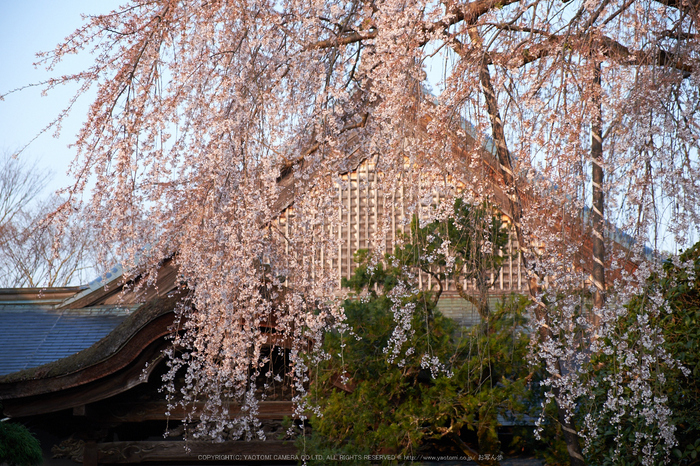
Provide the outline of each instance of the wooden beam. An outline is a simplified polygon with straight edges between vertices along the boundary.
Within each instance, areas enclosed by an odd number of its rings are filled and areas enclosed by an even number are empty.
[[[28,288],[0,288],[0,300],[5,305],[11,304],[12,305],[39,305],[52,306],[60,304],[62,301],[75,295],[86,289],[86,286],[76,286],[72,287]]]
[[[99,458],[98,448],[96,442],[92,441],[87,441],[84,446],[83,457],[82,462],[83,466],[97,466],[99,462],[98,458]]]
[[[139,358],[124,370],[120,370],[113,374],[105,374],[103,377],[83,385],[63,390],[57,389],[52,393],[25,397],[2,399],[4,414],[9,417],[22,417],[59,411],[72,408],[106,399],[128,390],[146,381],[142,375],[148,376],[156,367],[166,342],[161,340],[154,342],[143,350]],[[56,382],[53,378],[47,382]],[[148,365],[148,369],[144,369]]]
[[[228,441],[223,443],[172,441],[145,441],[143,442],[111,442],[97,444],[98,462],[102,464],[156,462],[161,463],[166,462],[237,461],[246,462],[255,461],[286,462],[292,464],[298,463],[297,450],[292,441]]]
[[[94,419],[98,419],[103,422],[138,422],[154,420],[184,420],[191,411],[190,409],[184,409],[180,406],[172,407],[169,411],[171,415],[166,417],[167,403],[161,400],[148,402],[130,402],[97,404],[88,406],[87,415]],[[258,419],[270,419],[281,420],[286,416],[292,417],[294,413],[293,403],[289,401],[263,401],[258,404],[259,412]],[[230,420],[238,417],[242,414],[239,404],[229,403],[228,407]],[[205,403],[197,403],[196,412],[201,412]]]

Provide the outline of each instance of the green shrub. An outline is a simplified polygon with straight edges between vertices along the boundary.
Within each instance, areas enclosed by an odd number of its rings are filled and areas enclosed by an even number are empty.
[[[10,466],[30,466],[39,465],[43,462],[41,446],[36,438],[23,425],[11,422],[0,422],[0,464],[6,463]]]
[[[700,268],[700,242],[679,257],[664,264],[663,273],[650,277],[644,292],[627,304],[627,314],[617,322],[613,332],[640,357],[649,356],[659,359],[645,377],[651,387],[654,399],[667,399],[665,404],[671,411],[668,425],[676,427],[675,436],[678,443],[672,452],[672,457],[667,459],[662,442],[657,441],[651,453],[656,453],[654,464],[700,464],[700,408]],[[641,434],[651,439],[661,438],[658,425],[648,423],[635,406],[629,405],[619,419],[612,419],[616,412],[608,412],[599,424],[590,450],[587,455],[589,464],[615,465],[638,464],[640,454],[631,449]],[[638,398],[630,387],[633,381],[625,373],[618,370],[625,348],[609,352],[592,355],[590,362],[590,375],[594,388],[592,397],[582,401],[580,414],[601,412],[610,390],[624,390],[618,397],[632,401]],[[648,327],[660,330],[663,343],[658,347],[646,348],[643,343],[648,322]],[[662,300],[667,305],[658,312],[646,312],[652,302]],[[662,350],[681,365],[670,363],[656,355]],[[605,346],[620,347],[608,340]],[[613,383],[622,374],[626,379]],[[685,373],[681,366],[690,371]]]
[[[368,250],[356,253],[358,265],[353,276],[343,284],[353,289],[357,296],[344,302],[349,331],[327,333],[324,343],[329,359],[313,369],[311,392],[323,415],[311,418],[312,436],[302,440],[306,453],[314,455],[351,455],[384,454],[413,455],[426,443],[449,440],[457,450],[469,455],[499,455],[501,448],[497,436],[498,416],[516,417],[525,410],[527,385],[532,376],[526,361],[528,337],[525,331],[527,299],[515,295],[504,301],[494,311],[489,309],[483,293],[487,284],[484,278],[490,269],[499,267],[503,259],[496,251],[508,240],[499,221],[486,206],[477,208],[457,201],[453,218],[421,227],[415,218],[405,244],[379,262],[372,262]],[[467,267],[472,280],[481,284],[475,296],[466,297],[482,312],[483,323],[458,333],[456,323],[436,311],[436,299],[443,288],[440,282],[455,276]],[[431,274],[439,285],[437,293],[416,291],[415,275],[418,270]],[[448,262],[445,243],[451,247],[454,269],[444,272]],[[468,446],[460,437],[470,431],[476,441]],[[487,242],[491,249],[481,248]]]

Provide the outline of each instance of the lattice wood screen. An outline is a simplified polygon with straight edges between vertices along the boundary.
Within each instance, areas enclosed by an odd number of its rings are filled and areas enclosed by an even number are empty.
[[[358,249],[369,249],[372,244],[381,247],[386,251],[391,251],[401,232],[408,228],[414,206],[419,205],[417,210],[419,217],[424,209],[439,202],[441,198],[440,194],[421,192],[420,186],[407,187],[402,185],[390,193],[385,193],[379,186],[377,173],[372,162],[365,161],[353,171],[340,176],[336,184],[337,196],[337,214],[341,221],[341,229],[332,232],[332,236],[337,242],[337,250],[332,253],[323,247],[312,246],[301,253],[314,255],[317,261],[321,261],[326,269],[330,268],[338,274],[338,288],[340,288],[340,278],[350,278],[356,266],[352,256]],[[499,253],[508,257],[501,269],[497,271],[490,271],[491,279],[495,281],[492,291],[497,292],[524,291],[527,285],[523,277],[520,257],[517,253],[518,245],[513,231],[510,231],[507,247]],[[288,237],[294,225],[294,206],[283,212],[277,220],[277,229]],[[429,275],[421,273],[419,277],[419,284],[424,290],[431,287],[436,283]],[[444,292],[456,291],[455,283],[451,280],[445,284]],[[426,196],[431,200],[428,206],[419,204],[415,198],[422,198],[424,205]],[[462,287],[468,289],[474,286],[464,279]],[[507,217],[503,216],[507,226]]]

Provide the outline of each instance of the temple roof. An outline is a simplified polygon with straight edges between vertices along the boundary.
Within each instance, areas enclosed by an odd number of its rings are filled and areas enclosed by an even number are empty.
[[[107,335],[125,319],[130,310],[123,308],[91,308],[75,310],[71,309],[56,310],[27,305],[13,308],[6,307],[0,311],[0,376],[45,364],[71,355],[89,347]]]
[[[174,290],[175,269],[168,260],[159,277],[159,290],[149,289],[142,292],[125,291],[121,270],[112,270],[109,276],[80,287],[21,289],[0,289],[0,378],[0,393],[8,388],[7,384],[22,381],[32,381],[74,374],[114,356],[150,322],[165,313],[171,313],[177,300],[177,296],[169,296]],[[141,349],[133,349],[137,354]]]

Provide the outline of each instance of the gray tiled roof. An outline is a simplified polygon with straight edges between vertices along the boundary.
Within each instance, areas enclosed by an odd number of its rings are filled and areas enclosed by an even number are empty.
[[[90,308],[75,310],[53,310],[27,306],[19,306],[15,309],[0,309],[0,376],[54,361],[78,352],[89,347],[107,335],[125,319],[130,311],[123,309]]]

